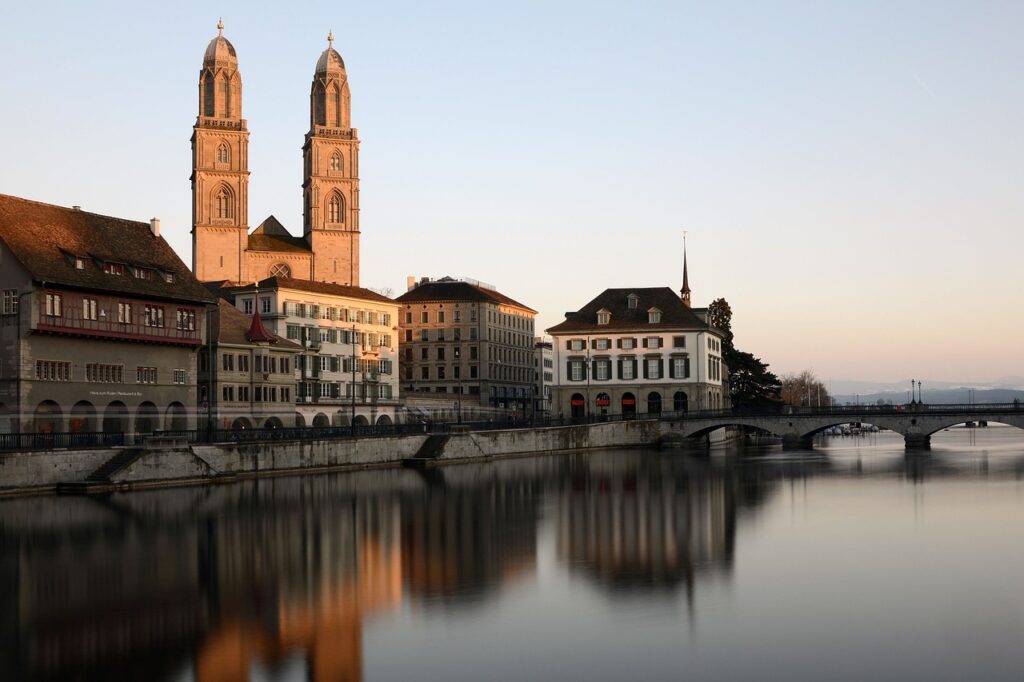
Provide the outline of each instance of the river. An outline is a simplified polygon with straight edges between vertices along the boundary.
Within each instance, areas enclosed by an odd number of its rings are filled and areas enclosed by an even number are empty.
[[[906,457],[901,437],[886,433],[830,439],[809,452],[783,452],[777,448],[718,451],[709,459],[682,452],[642,450],[604,451],[444,467],[422,472],[398,469],[263,479],[226,485],[118,493],[103,497],[27,497],[0,500],[0,680],[121,679],[221,682],[232,680],[1021,680],[1024,669],[1024,432],[996,425],[982,429],[952,429],[935,435],[931,453]]]

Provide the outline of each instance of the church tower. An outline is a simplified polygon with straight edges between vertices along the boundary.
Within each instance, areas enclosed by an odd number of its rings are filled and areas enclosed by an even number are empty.
[[[312,280],[355,286],[359,286],[359,221],[358,136],[350,121],[350,93],[343,59],[333,47],[333,33],[328,36],[329,45],[317,62],[310,95],[311,123],[303,147],[304,169],[303,191],[304,205],[304,235],[313,254]]]
[[[199,79],[199,110],[192,137],[193,171],[191,176],[193,200],[193,271],[200,281],[243,280],[248,227],[248,132],[246,122],[242,117],[242,85],[235,48],[223,35],[223,22],[218,22],[218,35],[207,46]]]

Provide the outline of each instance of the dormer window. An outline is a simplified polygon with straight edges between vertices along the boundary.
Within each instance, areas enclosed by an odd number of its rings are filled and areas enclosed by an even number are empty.
[[[661,322],[662,311],[656,308],[650,308],[648,311],[648,318],[649,323],[653,324]]]
[[[611,313],[607,309],[602,309],[597,312],[597,323],[600,325],[606,325],[610,323]]]
[[[84,259],[75,256],[74,261],[74,267],[79,270],[84,270]]]
[[[639,297],[632,293],[628,295],[627,299],[628,309],[636,309],[638,305]]]
[[[108,274],[119,275],[124,275],[124,265],[116,263],[105,262],[103,266],[104,272]]]

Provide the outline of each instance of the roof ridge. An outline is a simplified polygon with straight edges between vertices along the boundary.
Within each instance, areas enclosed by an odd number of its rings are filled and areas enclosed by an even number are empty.
[[[71,207],[12,195],[0,192],[0,197],[12,199],[17,201],[46,207],[55,208],[74,213],[92,215],[111,220],[116,220],[121,222],[143,226],[149,229],[149,223],[146,221],[127,219],[122,217],[109,215],[104,213],[98,213],[80,208]]]

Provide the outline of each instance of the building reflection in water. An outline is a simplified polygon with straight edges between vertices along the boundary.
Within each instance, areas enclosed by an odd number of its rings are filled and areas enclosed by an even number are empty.
[[[557,503],[557,549],[559,557],[568,564],[571,571],[588,576],[613,594],[638,591],[685,589],[691,595],[696,577],[701,572],[727,572],[732,568],[737,518],[742,509],[759,505],[773,485],[770,481],[738,475],[735,470],[716,469],[703,462],[680,458],[634,458],[597,456],[590,457],[585,464],[575,467],[562,486]]]
[[[174,679],[193,676],[201,682],[248,680],[259,670],[272,678],[299,668],[309,680],[361,680],[363,675],[363,630],[368,620],[397,609],[404,597],[426,609],[485,605],[516,578],[535,574],[540,524],[551,509],[558,556],[574,572],[582,572],[611,594],[654,588],[691,590],[701,571],[728,571],[732,564],[737,520],[744,507],[757,506],[778,477],[731,473],[685,458],[596,452],[588,456],[538,458],[444,468],[422,473],[404,470],[272,479],[232,485],[116,494],[106,498],[37,498],[0,501],[0,596],[4,601],[0,679]]]

